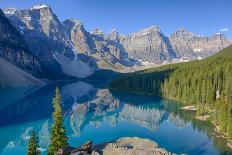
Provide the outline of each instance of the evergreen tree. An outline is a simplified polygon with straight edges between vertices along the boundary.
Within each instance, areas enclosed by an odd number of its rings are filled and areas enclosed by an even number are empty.
[[[148,69],[142,71],[131,73],[113,81],[110,85],[111,90],[134,93],[137,94],[152,95],[175,99],[185,104],[189,104],[196,105],[198,108],[197,115],[207,115],[211,116],[211,120],[218,126],[220,127],[221,131],[231,139],[232,139],[232,78],[232,46],[229,46],[222,51],[206,59],[199,61],[194,61],[186,63],[172,64],[154,68]]]
[[[27,155],[40,155],[40,151],[37,150],[38,146],[38,142],[37,137],[35,132],[33,130],[32,135],[29,140],[28,145],[27,151]]]
[[[54,123],[52,127],[51,135],[50,140],[50,144],[48,149],[48,153],[49,155],[53,155],[57,153],[58,149],[68,145],[67,139],[68,140],[67,136],[65,134],[65,129],[63,125],[63,119],[61,105],[61,96],[60,91],[57,87],[55,96],[53,100],[53,105],[54,111],[52,116],[53,118]]]

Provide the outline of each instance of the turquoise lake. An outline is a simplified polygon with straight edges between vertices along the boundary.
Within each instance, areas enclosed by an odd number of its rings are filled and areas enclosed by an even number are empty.
[[[51,116],[53,111],[51,102],[54,95],[55,89],[57,86],[61,89],[62,97],[62,105],[65,118],[65,122],[66,134],[68,135],[70,145],[76,147],[82,144],[88,140],[92,140],[96,144],[116,140],[122,137],[138,137],[151,139],[158,143],[160,147],[167,149],[168,151],[180,154],[181,153],[192,155],[231,155],[232,151],[228,148],[224,139],[220,138],[215,134],[213,125],[208,122],[204,122],[194,119],[194,112],[184,111],[180,109],[181,105],[173,101],[155,97],[115,93],[111,93],[107,88],[106,84],[99,82],[88,82],[81,81],[72,83],[62,82],[48,85],[41,88],[31,87],[20,87],[4,89],[0,94],[0,155],[22,155],[26,154],[27,142],[32,131],[35,130],[39,137],[39,143],[42,154],[46,154],[46,149],[49,144],[49,134],[52,123]]]

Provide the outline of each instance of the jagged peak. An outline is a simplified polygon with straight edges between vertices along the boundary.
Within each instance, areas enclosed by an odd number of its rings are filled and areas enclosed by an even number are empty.
[[[220,37],[226,39],[226,35],[223,33],[218,33],[220,32],[216,33],[211,37]]]
[[[156,25],[153,25],[149,27],[141,30],[138,32],[160,32],[160,27]]]
[[[192,33],[190,34],[195,34],[189,31],[184,28],[180,28],[178,29],[177,29],[176,33],[188,34]]]
[[[71,18],[72,19],[67,19],[72,22],[76,25],[82,25],[84,24],[80,21],[82,20]]]
[[[35,4],[29,9],[32,10],[41,9],[45,8],[49,8],[49,6],[45,4],[41,3],[42,4]]]
[[[141,30],[137,32],[132,34],[133,36],[137,36],[140,35],[138,36],[143,35],[147,35],[147,34],[156,32],[160,33],[160,27],[156,25],[153,25],[149,27]]]
[[[7,8],[2,11],[6,14],[14,14],[16,10],[17,11],[18,10],[14,8]]]
[[[114,27],[110,32],[110,34],[113,33],[118,33],[116,29]]]
[[[78,19],[70,18],[71,19],[67,19],[64,21],[62,23],[70,28],[77,29],[85,30],[83,23]]]
[[[109,34],[109,36],[114,35],[119,35],[119,34],[115,28],[111,30]]]
[[[182,28],[178,28],[177,31],[178,32],[190,32],[185,29],[186,28],[180,27]]]
[[[175,32],[169,36],[174,36],[178,35],[178,36],[182,35],[181,36],[189,35],[188,36],[192,35],[190,36],[198,36],[199,38],[199,35],[197,35],[189,31],[184,28],[180,28],[175,31],[177,32]]]
[[[96,35],[104,35],[103,31],[101,29],[97,28],[95,29],[89,33]]]

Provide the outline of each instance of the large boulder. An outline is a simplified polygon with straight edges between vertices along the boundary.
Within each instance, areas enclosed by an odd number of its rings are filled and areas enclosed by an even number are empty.
[[[99,152],[104,155],[174,155],[174,154],[169,152],[166,150],[162,148],[159,148],[158,144],[148,139],[144,139],[136,137],[123,137],[125,138],[120,138],[120,139],[114,142],[109,143],[104,145],[104,147]]]

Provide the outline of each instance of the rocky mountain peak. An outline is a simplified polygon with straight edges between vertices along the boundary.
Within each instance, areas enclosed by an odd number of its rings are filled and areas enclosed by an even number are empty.
[[[10,21],[24,36],[31,50],[47,66],[53,66],[50,68],[59,68],[54,66],[56,65],[57,57],[54,59],[54,55],[60,54],[63,59],[59,63],[64,63],[63,54],[71,60],[73,60],[77,51],[81,55],[86,54],[86,57],[91,56],[97,59],[98,66],[103,66],[103,67],[112,69],[112,66],[116,68],[132,66],[139,60],[143,62],[141,64],[151,65],[151,63],[156,64],[162,64],[167,61],[170,62],[175,60],[191,60],[199,57],[204,58],[217,52],[231,44],[231,41],[227,40],[224,35],[220,34],[208,37],[199,36],[184,29],[179,29],[174,33],[168,37],[163,34],[159,26],[153,25],[149,27],[128,35],[119,34],[114,28],[108,35],[104,35],[103,31],[97,28],[91,32],[87,31],[80,20],[74,19],[68,19],[61,23],[50,7],[43,4],[38,4],[27,10],[18,10],[11,8],[5,10],[5,13]]]
[[[66,28],[67,27],[74,29],[82,29],[83,31],[84,27],[83,24],[80,20],[71,18],[72,19],[68,19],[63,22],[63,26],[64,24]]]
[[[116,29],[112,29],[109,34],[108,37],[109,39],[114,40],[115,40],[115,41],[119,39],[119,34]]]
[[[94,35],[104,36],[104,34],[102,30],[98,28],[94,29],[93,31],[89,32]]]
[[[143,36],[148,34],[157,33],[161,33],[159,26],[153,25],[149,27],[141,30],[137,32],[132,34],[132,36]]]
[[[7,8],[2,11],[6,14],[14,14],[15,13],[17,9],[13,8]]]
[[[215,34],[211,37],[216,38],[226,39],[226,38],[225,34],[221,33],[217,33]]]
[[[45,4],[36,4],[32,6],[30,10],[37,9],[38,9],[51,8]]]
[[[179,29],[171,35],[169,36],[172,37],[179,37],[192,36],[196,36],[194,33],[190,32],[183,28],[181,28]]]
[[[25,41],[24,38],[10,22],[0,8],[0,56],[0,57],[15,65],[25,71],[34,75],[38,75],[41,71],[41,65],[37,58],[32,54]]]

